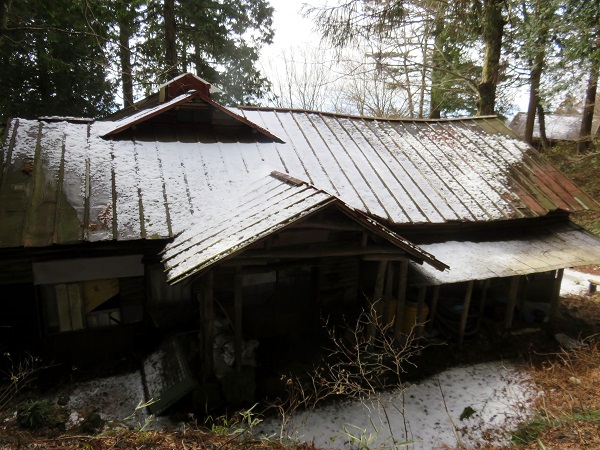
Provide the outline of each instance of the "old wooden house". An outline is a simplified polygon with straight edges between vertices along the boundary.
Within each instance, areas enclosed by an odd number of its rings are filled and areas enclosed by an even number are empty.
[[[371,301],[382,301],[382,312],[400,334],[409,314],[460,340],[476,331],[484,313],[493,315],[507,329],[520,322],[553,320],[563,268],[600,262],[600,241],[568,220],[570,213],[597,207],[596,203],[495,117],[439,120],[389,120],[297,110],[243,107],[228,109],[211,99],[211,85],[188,73],[171,81],[150,97],[103,120],[65,117],[43,117],[37,120],[12,119],[7,127],[0,159],[0,309],[2,345],[23,344],[55,359],[89,361],[126,354],[155,337],[185,330],[201,333],[199,353],[205,375],[214,371],[212,354],[219,325],[226,327],[233,337],[232,366],[242,365],[244,341],[318,332],[323,316],[340,317]]]

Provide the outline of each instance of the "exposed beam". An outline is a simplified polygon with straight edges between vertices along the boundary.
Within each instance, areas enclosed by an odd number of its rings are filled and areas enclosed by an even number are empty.
[[[337,257],[350,256],[364,256],[401,257],[406,258],[406,253],[401,249],[382,246],[371,246],[363,247],[359,246],[343,245],[342,246],[328,247],[323,246],[315,248],[298,247],[292,248],[272,248],[267,251],[263,250],[251,250],[245,251],[240,257],[246,259],[280,259],[303,258]]]

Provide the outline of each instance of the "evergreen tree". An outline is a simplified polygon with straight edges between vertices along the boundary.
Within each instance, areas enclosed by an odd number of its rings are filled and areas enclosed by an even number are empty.
[[[113,106],[113,84],[106,79],[109,62],[105,56],[108,27],[101,22],[106,15],[103,5],[76,0],[62,0],[50,2],[42,0],[4,0],[0,6],[0,85],[3,91],[0,101],[0,115],[3,121],[10,116],[33,118],[43,115],[66,115],[96,117],[108,113]]]
[[[197,75],[222,88],[223,93],[218,100],[229,104],[253,102],[266,93],[268,83],[256,67],[260,48],[273,40],[272,17],[273,9],[266,0],[240,0],[233,2],[218,0],[198,0],[183,2],[171,0],[150,0],[146,5],[142,34],[143,42],[139,47],[140,78],[160,84],[180,72],[194,71]]]

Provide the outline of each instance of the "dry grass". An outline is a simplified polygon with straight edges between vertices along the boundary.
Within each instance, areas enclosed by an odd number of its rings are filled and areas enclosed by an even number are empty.
[[[117,449],[167,449],[188,450],[192,449],[235,450],[316,450],[313,444],[301,444],[290,446],[286,446],[276,441],[258,440],[237,440],[226,434],[222,435],[200,430],[180,431],[142,431],[119,430],[107,432],[97,436],[69,435],[48,436],[21,431],[16,432],[0,437],[0,449],[36,448],[43,449],[96,449],[100,450]]]
[[[560,449],[589,449],[600,448],[600,342],[596,336],[585,340],[581,348],[569,351],[563,350],[553,355],[536,355],[527,371],[542,393],[536,403],[537,414],[531,422],[523,425],[515,436],[516,448],[531,449],[551,448]]]

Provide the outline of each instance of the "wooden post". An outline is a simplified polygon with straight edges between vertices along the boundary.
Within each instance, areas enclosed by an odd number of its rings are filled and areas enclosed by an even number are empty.
[[[408,260],[400,261],[397,300],[395,319],[395,331],[394,333],[396,342],[400,343],[401,336],[403,333],[403,328],[404,314],[406,299],[406,294],[408,271]]]
[[[199,296],[201,315],[202,327],[204,339],[203,348],[204,359],[202,367],[202,374],[204,378],[211,376],[214,372],[214,358],[213,354],[214,336],[214,276],[213,272],[209,271],[203,278],[202,291]]]
[[[490,284],[490,280],[488,279],[483,281],[480,301],[478,315],[478,328],[479,328],[483,319],[484,312],[487,299],[487,292]]]
[[[509,295],[505,317],[505,323],[504,327],[506,331],[510,330],[512,326],[515,306],[517,301],[518,288],[520,279],[520,276],[513,276],[511,279],[509,291]]]
[[[386,259],[379,262],[373,298],[369,302],[367,314],[368,314],[369,320],[367,331],[367,338],[369,342],[372,342],[375,337],[376,329],[376,323],[379,319],[377,311],[379,309],[375,302],[379,302],[381,305],[384,286],[387,264]]]
[[[555,323],[559,300],[560,298],[560,289],[564,272],[564,269],[558,269],[555,274],[554,282],[553,286],[552,295],[549,311],[548,320],[550,325],[553,326]]]
[[[375,308],[379,311],[377,312],[382,314],[383,320],[382,324],[384,327],[388,327],[395,311],[391,311],[392,288],[393,290],[393,264],[388,262],[387,267],[387,271],[385,283],[385,287],[383,296],[383,300],[384,301],[380,302],[379,308]]]
[[[461,316],[459,331],[459,346],[463,346],[462,345],[464,341],[464,337],[468,316],[472,295],[474,283],[473,279],[467,283],[466,291],[463,303],[463,308]]]
[[[434,326],[435,315],[436,315],[440,289],[440,285],[437,285],[433,287],[433,291],[432,295],[430,313],[430,318],[428,326],[429,330],[432,330]]]
[[[238,372],[241,370],[242,355],[243,351],[242,328],[242,283],[243,275],[241,266],[236,266],[234,282],[234,331],[235,335],[234,337],[235,367]]]
[[[425,328],[422,324],[425,319],[423,316],[423,307],[424,307],[427,290],[426,286],[419,287],[418,298],[416,316],[416,323],[415,321],[416,329],[416,337],[422,337]]]

